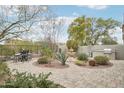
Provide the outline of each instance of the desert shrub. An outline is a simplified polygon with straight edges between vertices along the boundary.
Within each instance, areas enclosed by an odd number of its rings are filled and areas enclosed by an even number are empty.
[[[48,62],[48,58],[46,56],[42,56],[44,57],[39,58],[37,62],[40,64],[47,64]]]
[[[34,74],[23,72],[22,73],[16,72],[13,76],[9,77],[5,82],[6,83],[0,86],[0,87],[7,88],[54,88],[63,87],[61,85],[57,84],[56,84],[52,81],[48,80],[48,78],[51,74],[51,72],[47,74],[42,73],[37,76]]]
[[[66,43],[67,48],[70,49],[72,48],[74,52],[76,52],[78,48],[78,44],[77,41],[73,40],[68,40]]]
[[[5,75],[9,73],[9,69],[6,63],[2,62],[0,62],[0,76],[1,78],[4,74]]]
[[[74,63],[77,65],[81,66],[85,66],[86,64],[86,62],[84,61],[80,61],[78,60]]]
[[[63,64],[61,65],[65,65],[68,57],[65,52],[60,52],[62,53],[57,53],[56,56],[57,60],[58,60]]]
[[[53,57],[53,53],[52,49],[46,46],[42,47],[42,53],[45,57],[46,56],[50,58]]]
[[[5,80],[9,75],[11,73],[6,63],[2,62],[0,62],[0,84],[2,84],[6,81]]]
[[[0,57],[0,62],[5,62],[6,60],[6,58],[4,57]]]
[[[108,63],[109,59],[107,56],[97,56],[93,58],[95,59],[97,64],[102,65],[106,65]]]
[[[90,60],[88,61],[90,66],[95,66],[96,62],[96,61],[92,59],[93,60]]]
[[[88,59],[88,55],[84,53],[80,54],[78,54],[78,60],[87,61]]]
[[[0,55],[5,56],[11,56],[15,54],[15,51],[11,48],[8,46],[0,45]]]

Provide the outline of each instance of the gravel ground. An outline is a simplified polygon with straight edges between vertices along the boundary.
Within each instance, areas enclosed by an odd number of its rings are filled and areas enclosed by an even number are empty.
[[[49,79],[66,87],[71,88],[104,88],[111,88],[124,87],[124,60],[112,60],[109,62],[113,63],[113,66],[105,68],[93,69],[95,68],[87,68],[78,66],[73,63],[74,59],[73,58],[69,58],[67,64],[70,66],[67,68],[62,69],[54,68],[44,68],[38,67],[32,64],[37,61],[36,57],[35,59],[32,59],[32,61],[22,63],[22,62],[15,63],[13,62],[7,62],[8,65],[11,70],[13,69],[17,69],[20,72],[25,72],[25,71],[37,74],[42,73],[42,72],[47,73],[52,72],[52,74],[49,78]]]

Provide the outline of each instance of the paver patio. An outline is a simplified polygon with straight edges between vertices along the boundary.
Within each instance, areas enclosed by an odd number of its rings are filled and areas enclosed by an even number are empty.
[[[95,69],[82,67],[75,65],[72,61],[74,60],[71,58],[69,58],[69,63],[68,61],[69,67],[67,68],[62,69],[52,68],[44,68],[38,67],[32,64],[37,61],[36,57],[35,59],[31,59],[33,60],[29,62],[20,63],[22,62],[15,63],[11,62],[7,62],[8,65],[11,70],[14,69],[18,69],[19,72],[25,72],[25,71],[37,74],[44,72],[45,73],[52,72],[52,74],[49,79],[53,80],[53,81],[62,85],[66,87],[70,87],[75,88],[75,87],[79,88],[84,87],[88,88],[95,87],[124,87],[124,60],[111,60],[111,63],[113,63],[113,65],[112,67],[104,68],[97,68],[99,69],[93,68]]]

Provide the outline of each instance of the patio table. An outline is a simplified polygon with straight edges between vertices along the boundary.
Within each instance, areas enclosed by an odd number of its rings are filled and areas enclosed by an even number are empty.
[[[18,53],[14,55],[14,61],[18,62],[21,57],[21,53]]]
[[[25,54],[18,53],[14,55],[14,60],[15,62],[22,61],[24,59],[21,57],[26,56],[28,62],[29,58],[31,61],[32,57],[32,54],[31,53]]]

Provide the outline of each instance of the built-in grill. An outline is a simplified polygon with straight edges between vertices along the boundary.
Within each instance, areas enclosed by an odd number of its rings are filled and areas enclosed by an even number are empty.
[[[112,54],[112,49],[104,49],[104,54]]]

